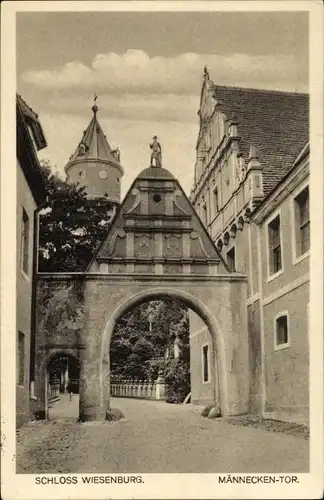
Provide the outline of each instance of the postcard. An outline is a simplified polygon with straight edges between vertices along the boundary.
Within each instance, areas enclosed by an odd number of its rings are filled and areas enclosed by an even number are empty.
[[[323,6],[317,1],[131,1],[75,2],[3,2],[2,17],[2,94],[1,204],[2,222],[1,313],[2,493],[4,500],[67,499],[106,499],[323,498],[323,17]]]

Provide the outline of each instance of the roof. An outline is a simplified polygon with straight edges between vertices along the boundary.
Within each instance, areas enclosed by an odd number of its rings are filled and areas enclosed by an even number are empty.
[[[213,97],[218,103],[217,109],[225,114],[228,119],[237,118],[238,124],[238,134],[241,138],[240,143],[240,151],[245,159],[248,160],[250,145],[256,146],[260,162],[263,167],[263,180],[264,194],[267,195],[285,175],[289,171],[301,149],[309,139],[309,94],[243,88],[212,85],[210,87]]]
[[[80,160],[84,161],[91,160],[101,160],[106,161],[122,169],[119,161],[114,154],[98,121],[97,116],[98,107],[95,104],[92,108],[93,116],[78,145],[75,151],[71,156],[65,168],[66,170],[73,162]]]
[[[41,125],[38,119],[38,114],[30,107],[27,104],[21,96],[21,95],[17,94],[16,96],[17,106],[22,114],[27,125],[30,126],[33,137],[37,150],[44,149],[47,145],[46,139]]]
[[[46,146],[46,142],[38,117],[19,95],[17,93],[16,100],[16,153],[21,167],[32,194],[38,206],[45,202],[46,198],[43,178],[41,173],[39,161],[37,156],[36,149],[41,149]]]
[[[142,173],[140,173],[137,177],[139,179],[166,179],[164,178],[174,179],[174,178],[173,174],[168,171],[167,169],[159,167],[149,167],[140,172]]]

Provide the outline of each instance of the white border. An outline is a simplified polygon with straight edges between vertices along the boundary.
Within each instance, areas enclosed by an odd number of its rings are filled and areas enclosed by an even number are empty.
[[[266,244],[267,266],[267,281],[268,283],[275,279],[284,273],[284,253],[282,233],[282,218],[281,207],[274,211],[266,220],[264,224],[266,235]],[[276,273],[270,274],[270,265],[269,242],[269,225],[279,214],[280,230],[280,237],[281,259],[281,263],[282,265],[280,270]]]
[[[295,210],[295,200],[302,191],[308,186],[309,192],[309,197],[311,196],[310,192],[309,183],[309,178],[299,185],[291,194],[290,199],[291,223],[292,231],[291,236],[292,258],[292,264],[295,265],[307,258],[310,254],[310,249],[304,253],[297,257],[296,252],[296,233]]]
[[[284,310],[286,311],[282,311],[277,314],[276,315],[273,320],[273,329],[274,347],[274,351],[279,351],[287,348],[290,347],[291,334],[290,331],[290,318],[288,310]],[[277,321],[280,317],[284,316],[288,317],[287,318],[287,342],[282,344],[278,344],[277,341]]]

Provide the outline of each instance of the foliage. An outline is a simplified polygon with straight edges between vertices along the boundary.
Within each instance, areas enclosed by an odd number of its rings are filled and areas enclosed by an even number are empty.
[[[112,340],[110,349],[111,371],[114,376],[156,380],[161,370],[166,379],[167,389],[167,402],[181,402],[190,391],[190,375],[189,332],[188,309],[179,303],[171,300],[163,301],[152,301],[138,306],[123,316],[116,325]],[[176,338],[179,352],[179,357],[175,359],[174,354],[174,346]]]
[[[165,375],[166,389],[166,401],[170,403],[182,403],[187,395],[190,391],[190,380],[189,363],[185,359],[178,357],[180,358],[171,360],[167,363]]]
[[[51,171],[50,163],[42,162],[41,169],[47,197],[48,207],[41,212],[39,230],[39,271],[47,272],[81,271],[85,269],[95,250],[103,239],[107,231],[111,217],[112,205],[106,198],[87,199],[85,189],[77,184],[70,184]]]

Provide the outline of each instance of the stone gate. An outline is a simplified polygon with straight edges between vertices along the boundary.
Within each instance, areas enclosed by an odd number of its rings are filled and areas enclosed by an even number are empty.
[[[38,400],[38,410],[45,418],[48,412],[46,390],[48,361],[60,352],[75,356],[80,362],[80,419],[85,420],[104,420],[110,397],[110,378],[109,355],[110,340],[116,323],[123,314],[142,302],[165,298],[181,301],[195,312],[207,325],[212,341],[212,374],[213,400],[224,416],[248,412],[249,391],[248,346],[246,309],[246,277],[238,273],[230,273],[210,237],[178,182],[168,170],[159,166],[146,168],[135,180],[114,218],[102,244],[95,254],[86,271],[82,273],[37,274],[36,357],[35,390]]]

